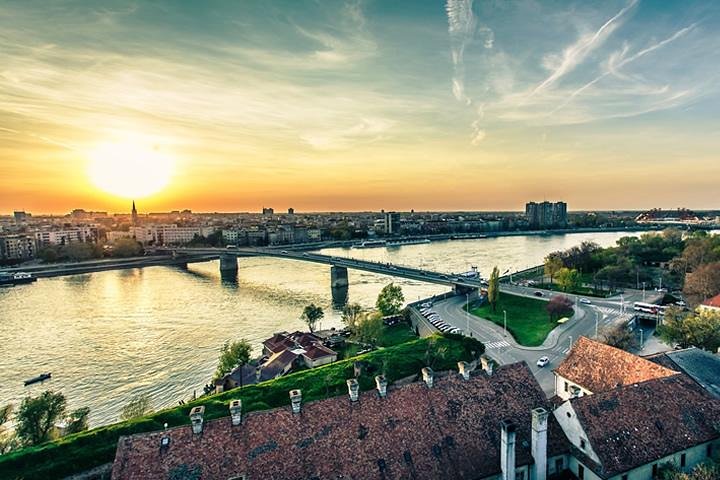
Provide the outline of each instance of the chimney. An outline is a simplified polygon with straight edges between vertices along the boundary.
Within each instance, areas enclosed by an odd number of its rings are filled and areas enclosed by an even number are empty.
[[[375,377],[376,386],[378,393],[380,397],[386,397],[387,395],[387,385],[388,383],[386,378],[385,375],[379,375]]]
[[[425,367],[421,370],[423,381],[427,384],[428,388],[432,388],[434,381],[434,374],[433,370],[429,367]]]
[[[236,399],[231,401],[229,405],[229,410],[230,412],[232,425],[235,426],[240,425],[242,418],[242,403],[240,399]]]
[[[531,450],[534,461],[534,476],[531,476],[531,480],[546,480],[547,474],[547,439],[548,413],[544,408],[537,408],[532,410]]]
[[[289,392],[291,403],[292,410],[293,414],[299,414],[301,410],[301,405],[302,397],[301,390],[295,389]]]
[[[461,361],[457,363],[459,372],[465,380],[469,380],[470,378],[470,374],[472,370],[472,366],[467,362],[463,361]]]
[[[351,402],[357,402],[359,397],[359,382],[354,378],[346,380],[348,388],[349,395]]]
[[[481,366],[482,368],[488,376],[492,376],[493,372],[493,364],[489,357],[482,355],[480,359],[481,361]]]
[[[501,422],[501,477],[502,480],[515,480],[515,451],[516,429],[514,424],[510,420],[505,420]]]
[[[194,434],[201,434],[203,427],[203,419],[205,408],[204,406],[197,406],[192,408],[189,415],[191,422],[192,430]]]

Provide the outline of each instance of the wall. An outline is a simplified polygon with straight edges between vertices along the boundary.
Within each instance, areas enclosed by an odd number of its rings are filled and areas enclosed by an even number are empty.
[[[679,467],[682,453],[686,453],[686,465],[682,470],[687,472],[691,470],[694,466],[707,460],[706,451],[708,443],[713,443],[713,449],[714,455],[717,459],[717,454],[720,449],[720,439],[713,442],[707,442],[696,446],[689,449],[677,452],[650,464],[644,465],[626,473],[628,476],[628,480],[652,480],[652,465],[657,464],[659,468],[663,463],[671,462],[675,464]],[[612,477],[608,480],[621,480],[623,474]]]
[[[571,396],[571,388],[574,386],[580,388],[580,396],[592,394],[592,392],[573,382],[561,376],[554,372],[555,378],[555,394],[563,400],[568,400]],[[568,384],[568,391],[565,391],[565,382],[569,383]]]

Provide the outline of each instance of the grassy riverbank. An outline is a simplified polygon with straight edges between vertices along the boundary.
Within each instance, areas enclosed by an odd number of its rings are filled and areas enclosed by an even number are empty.
[[[289,404],[288,391],[297,387],[302,390],[304,402],[347,393],[346,379],[353,377],[353,362],[360,359],[368,365],[358,379],[362,390],[374,389],[374,375],[384,372],[391,382],[411,375],[418,374],[421,368],[429,364],[436,370],[456,369],[458,360],[471,360],[471,350],[480,355],[484,348],[474,340],[456,336],[441,336],[413,340],[391,347],[380,349],[358,357],[337,362],[326,366],[300,372],[266,382],[203,398],[183,406],[166,409],[145,417],[98,428],[62,438],[52,442],[0,456],[0,479],[23,479],[27,480],[61,478],[113,461],[118,438],[123,435],[160,430],[166,422],[168,426],[189,425],[188,411],[195,405],[205,405],[205,419],[212,419],[229,415],[228,406],[229,401],[238,398],[242,399],[244,412],[281,407]]]
[[[551,320],[546,308],[547,302],[543,300],[509,294],[501,292],[495,311],[487,302],[481,306],[470,307],[470,312],[474,315],[491,321],[501,326],[505,323],[503,310],[507,312],[507,330],[520,345],[531,346],[541,345],[547,336],[557,325],[557,320]]]

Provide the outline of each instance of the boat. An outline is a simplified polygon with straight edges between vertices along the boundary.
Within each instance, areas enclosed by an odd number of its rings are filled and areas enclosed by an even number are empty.
[[[32,275],[33,274],[22,272],[13,273],[5,272],[0,272],[0,285],[13,285],[29,283],[35,282],[38,279]]]
[[[386,241],[386,247],[394,247],[407,245],[411,245],[431,243],[430,239],[425,238],[423,239],[411,239]]]
[[[48,372],[47,373],[43,373],[35,377],[28,379],[24,381],[24,385],[27,386],[34,384],[34,383],[43,382],[46,380],[51,379],[51,374],[52,373]]]
[[[366,248],[371,248],[382,247],[386,246],[387,241],[383,240],[365,240],[360,243],[352,245],[351,248],[355,248],[359,249]]]

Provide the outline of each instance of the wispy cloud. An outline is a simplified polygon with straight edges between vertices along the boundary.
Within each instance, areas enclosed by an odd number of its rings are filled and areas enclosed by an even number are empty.
[[[452,80],[452,92],[456,99],[470,105],[471,99],[465,94],[465,80],[464,53],[465,49],[472,40],[476,25],[476,20],[472,10],[473,4],[473,0],[447,0],[446,9],[448,20],[448,30],[451,42],[451,51],[453,67],[454,70]]]

